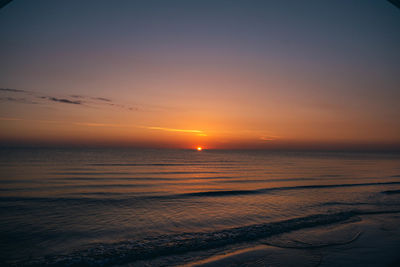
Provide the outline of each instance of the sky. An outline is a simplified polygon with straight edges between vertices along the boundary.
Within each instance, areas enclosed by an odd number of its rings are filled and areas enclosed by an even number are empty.
[[[193,148],[197,147],[225,149],[242,148],[260,149],[277,148],[346,148],[359,147],[400,148],[400,10],[388,1],[380,0],[291,1],[287,0],[212,1],[94,0],[79,1],[29,0],[15,0],[0,9],[0,145],[64,145]]]

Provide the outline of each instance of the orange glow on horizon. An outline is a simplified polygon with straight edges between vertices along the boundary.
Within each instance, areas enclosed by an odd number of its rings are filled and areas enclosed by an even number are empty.
[[[199,146],[195,149],[197,149],[197,151],[202,151],[203,150],[201,146]]]

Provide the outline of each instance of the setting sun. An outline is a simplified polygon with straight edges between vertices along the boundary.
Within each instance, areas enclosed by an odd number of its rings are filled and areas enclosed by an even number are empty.
[[[197,151],[202,151],[202,147],[198,146],[197,149]]]

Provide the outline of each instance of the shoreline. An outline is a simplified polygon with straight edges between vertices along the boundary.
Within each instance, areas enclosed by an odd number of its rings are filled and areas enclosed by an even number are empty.
[[[200,266],[204,267],[223,266],[400,266],[400,227],[400,214],[396,213],[389,214],[371,214],[359,216],[361,220],[320,227],[313,229],[302,229],[272,237],[255,243],[252,247],[239,249],[235,251],[216,255],[194,262],[182,265],[180,266]],[[302,242],[298,237],[303,237],[304,240],[312,240],[315,242],[306,241]],[[309,236],[313,231],[315,236]],[[343,238],[340,242],[334,240]],[[340,231],[344,236],[339,236]]]

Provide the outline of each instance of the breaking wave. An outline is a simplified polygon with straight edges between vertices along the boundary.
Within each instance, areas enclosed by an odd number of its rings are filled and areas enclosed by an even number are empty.
[[[107,244],[103,243],[93,244],[88,248],[70,253],[66,255],[53,255],[26,261],[18,262],[17,265],[88,265],[92,266],[97,265],[122,264],[127,263],[164,256],[174,255],[194,251],[205,250],[243,242],[253,241],[279,234],[301,229],[315,227],[337,223],[345,221],[359,215],[391,213],[398,213],[400,210],[376,211],[365,211],[356,210],[352,211],[329,214],[318,214],[286,220],[274,222],[251,225],[212,232],[200,233],[185,233],[173,235],[165,235],[153,238],[149,238],[138,241],[132,240],[117,243]]]

